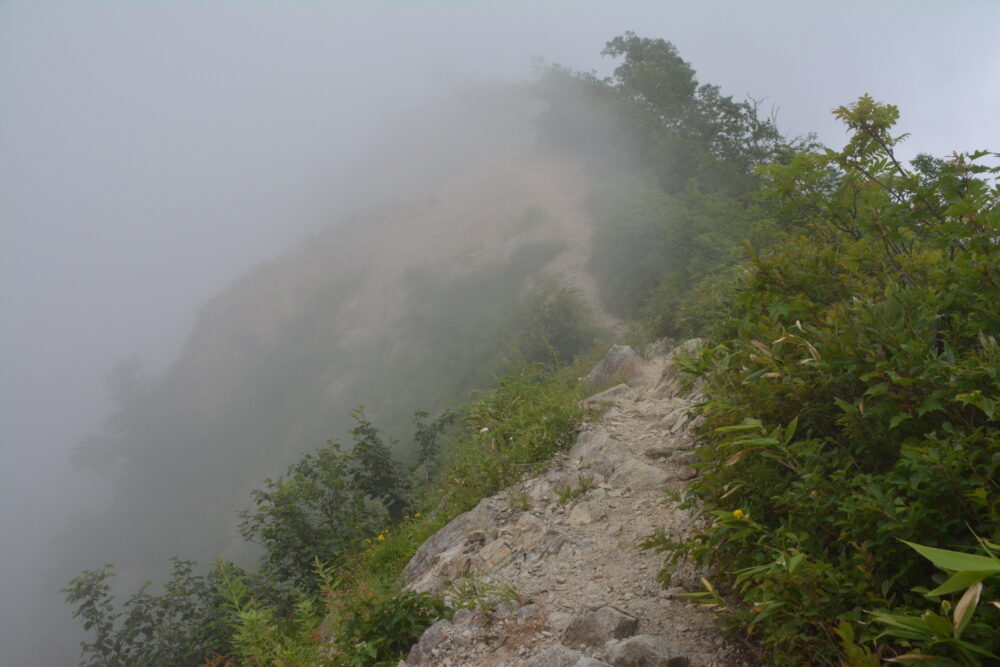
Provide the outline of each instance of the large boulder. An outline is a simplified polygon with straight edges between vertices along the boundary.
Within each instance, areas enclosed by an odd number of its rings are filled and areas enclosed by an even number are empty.
[[[408,585],[407,589],[428,590],[434,588],[435,570],[455,559],[463,553],[467,537],[480,531],[487,531],[495,527],[498,517],[486,498],[471,510],[460,515],[447,524],[421,545],[404,569],[403,576]]]
[[[662,636],[644,634],[631,637],[613,646],[608,652],[606,659],[615,667],[687,667],[689,660],[685,657],[677,655],[670,641]]]
[[[628,487],[634,491],[662,487],[671,479],[667,472],[634,458],[629,458],[615,468],[614,472],[609,481],[618,486]]]
[[[420,639],[411,649],[406,659],[406,665],[432,665],[436,663],[434,651],[451,640],[455,627],[451,621],[443,620],[432,625],[422,634]]]
[[[627,449],[624,444],[610,437],[607,433],[588,431],[579,435],[576,443],[569,451],[570,460],[581,462],[582,466],[607,478],[615,469],[619,465],[627,459]]]
[[[608,406],[629,395],[632,390],[627,384],[621,383],[587,398],[582,401],[585,408],[598,408],[602,406]]]
[[[520,667],[607,667],[608,663],[592,658],[580,652],[561,645],[555,645],[536,655],[520,663]]]
[[[632,384],[641,377],[642,357],[629,346],[619,345],[613,345],[604,358],[587,375],[586,380],[592,387],[600,388],[620,383]]]
[[[622,639],[633,635],[638,631],[639,623],[638,619],[614,607],[606,605],[596,610],[584,612],[573,617],[569,624],[563,632],[561,640],[564,645],[577,648],[588,646],[600,646],[613,639]]]

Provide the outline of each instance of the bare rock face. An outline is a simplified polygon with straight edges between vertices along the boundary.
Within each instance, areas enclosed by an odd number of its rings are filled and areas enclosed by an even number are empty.
[[[578,437],[577,442],[570,450],[569,455],[571,460],[578,461],[587,467],[598,468],[602,475],[606,475],[627,457],[627,448],[608,434],[603,432],[584,432]]]
[[[433,651],[450,639],[455,626],[449,621],[443,620],[434,624],[424,632],[417,644],[412,647],[406,659],[406,665],[431,665],[435,664]]]
[[[658,468],[631,457],[617,467],[610,480],[611,482],[634,490],[660,488],[664,486],[670,478],[669,474]]]
[[[588,646],[602,645],[609,640],[628,637],[636,633],[639,628],[639,619],[625,613],[614,607],[606,605],[594,611],[588,611],[573,617],[562,635],[561,640],[564,645],[577,648]]]
[[[605,405],[613,403],[626,395],[633,390],[626,384],[622,383],[598,393],[583,400],[583,406],[586,408],[599,408],[603,404]]]
[[[569,526],[579,526],[588,525],[605,519],[607,515],[606,509],[599,503],[594,500],[589,502],[581,502],[574,506],[569,515],[567,522]]]
[[[488,531],[496,525],[497,518],[496,513],[485,500],[471,510],[460,515],[443,527],[422,545],[408,563],[403,574],[408,590],[430,591],[439,588],[437,580],[454,578],[468,567],[455,562],[463,553],[467,539],[472,536],[479,540],[483,531]],[[447,572],[439,572],[443,567]]]
[[[520,667],[594,667],[607,666],[608,663],[592,658],[580,652],[561,645],[556,645],[520,663]]]
[[[687,667],[690,663],[686,657],[676,655],[675,651],[670,641],[664,637],[655,635],[644,634],[631,637],[613,646],[605,658],[615,667]]]
[[[704,345],[705,341],[699,338],[692,338],[675,347],[667,356],[667,362],[652,393],[655,397],[664,398],[674,396],[680,392],[682,385],[681,371],[675,361],[677,357],[690,355],[696,352]]]
[[[615,383],[622,383],[631,384],[641,377],[643,361],[642,357],[629,346],[621,345],[613,345],[603,360],[586,376],[587,382],[594,387],[606,386]]]

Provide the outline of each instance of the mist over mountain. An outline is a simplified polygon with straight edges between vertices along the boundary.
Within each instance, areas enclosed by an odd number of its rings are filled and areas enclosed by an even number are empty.
[[[669,38],[723,94],[760,99],[790,138],[816,130],[827,144],[839,145],[844,133],[827,112],[867,91],[901,106],[905,126],[921,143],[902,144],[906,155],[1000,144],[993,115],[1000,94],[993,73],[1000,64],[990,30],[1000,18],[991,3],[959,3],[944,16],[933,8],[867,7],[788,8],[784,3],[725,8],[684,5],[496,7],[316,5],[304,7],[175,4],[156,7],[8,2],[0,3],[0,362],[0,434],[3,517],[0,664],[73,664],[81,632],[58,591],[79,570],[117,562],[122,591],[163,575],[173,554],[209,562],[216,553],[251,563],[255,553],[236,535],[237,513],[251,502],[248,492],[354,424],[349,414],[361,404],[406,460],[413,455],[410,420],[415,409],[437,412],[490,385],[514,357],[560,364],[633,317],[651,319],[642,306],[660,288],[656,325],[667,330],[681,309],[662,285],[689,287],[731,257],[753,219],[742,204],[718,203],[709,232],[677,223],[702,203],[679,176],[704,167],[693,154],[635,132],[606,98],[569,80],[577,69],[602,82],[615,66],[600,50],[607,40],[632,28]],[[702,180],[720,191],[743,184],[723,169]],[[648,225],[664,222],[692,233],[651,236]],[[530,59],[538,54],[572,68],[559,73]],[[843,49],[844,34],[865,48]],[[939,44],[971,44],[968,49],[927,47]]]
[[[45,582],[111,561],[120,567],[122,589],[165,574],[171,554],[208,562],[217,554],[249,563],[255,552],[237,536],[238,511],[248,507],[251,489],[354,424],[348,415],[360,406],[389,436],[402,439],[399,455],[412,456],[408,435],[414,411],[436,412],[468,398],[473,389],[490,385],[515,357],[545,362],[564,361],[588,346],[602,327],[618,321],[598,305],[597,288],[586,270],[592,221],[585,203],[593,181],[592,169],[573,157],[537,145],[534,121],[544,106],[536,89],[496,85],[461,89],[439,102],[438,113],[412,119],[405,134],[416,145],[373,152],[356,177],[360,187],[343,199],[366,203],[378,192],[391,202],[363,207],[314,232],[295,248],[250,270],[202,306],[176,360],[159,372],[134,357],[116,364],[107,378],[111,414],[79,442],[71,455],[76,469],[100,482],[102,500],[80,507],[76,518],[47,541]],[[50,660],[68,660],[75,652],[70,642],[57,649],[49,642]],[[24,615],[46,624],[54,609],[51,598],[41,611]]]

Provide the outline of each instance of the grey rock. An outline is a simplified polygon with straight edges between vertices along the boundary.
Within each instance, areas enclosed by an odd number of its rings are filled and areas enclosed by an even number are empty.
[[[407,657],[407,665],[434,665],[434,658],[432,651],[450,639],[455,627],[453,623],[446,620],[441,620],[429,627],[422,635],[420,639],[411,649]]]
[[[689,466],[699,463],[700,458],[696,452],[688,450],[687,451],[677,450],[672,459],[679,464]]]
[[[541,608],[535,604],[527,604],[517,610],[516,616],[518,621],[524,621],[543,614]]]
[[[460,608],[453,614],[452,621],[453,625],[463,625],[463,626],[471,624],[474,618],[474,613],[469,608]]]
[[[649,447],[643,452],[646,457],[654,459],[669,458],[675,454],[676,450],[674,447],[663,445],[654,445]]]
[[[607,433],[588,432],[581,434],[569,453],[570,460],[581,461],[583,466],[604,478],[609,477],[615,469],[627,456],[624,444],[610,437]]]
[[[536,655],[521,662],[519,667],[594,667],[607,666],[608,664],[561,645],[555,645]]]
[[[648,464],[633,458],[629,458],[616,468],[609,481],[613,484],[620,486],[626,486],[634,490],[647,489],[663,486],[669,480],[669,476],[666,472]]]
[[[680,369],[674,361],[678,357],[691,355],[698,351],[704,344],[704,339],[694,338],[686,341],[674,348],[668,355],[668,361],[652,393],[654,397],[664,398],[677,395],[680,391],[683,383]],[[698,391],[698,383],[695,384],[694,391]]]
[[[515,600],[505,600],[496,605],[496,606],[493,610],[493,615],[497,618],[503,619],[509,617],[517,611],[520,605]]]
[[[607,659],[614,667],[686,667],[690,661],[685,657],[677,655],[671,643],[665,637],[654,635],[643,634],[631,637],[615,645],[608,652]]]
[[[671,338],[662,338],[658,340],[648,344],[643,351],[646,359],[653,359],[653,358],[665,355],[671,351],[676,345],[675,340]]]
[[[698,474],[698,470],[692,467],[688,466],[684,466],[677,471],[676,478],[683,481],[687,481],[695,478]]]
[[[606,432],[586,431],[579,435],[576,442],[570,450],[569,455],[571,460],[583,459],[584,461],[600,457],[618,457],[623,456],[625,447],[621,442],[614,439]]]
[[[552,486],[544,479],[540,478],[536,478],[528,482],[525,488],[525,494],[532,503],[537,503],[550,498],[553,494]]]
[[[628,383],[637,380],[641,375],[642,357],[629,346],[613,345],[604,358],[591,371],[586,378],[587,382],[592,386],[599,387],[621,382]]]
[[[471,510],[458,516],[423,543],[408,563],[403,573],[404,579],[407,583],[411,583],[425,576],[437,563],[442,553],[464,543],[468,534],[478,531],[487,531],[496,524],[496,514],[487,504],[486,499]]]
[[[572,526],[577,526],[588,525],[606,518],[607,514],[605,510],[601,504],[596,502],[582,502],[573,507],[566,522]]]
[[[500,569],[514,559],[515,554],[511,548],[501,540],[496,540],[486,545],[476,556],[476,562],[480,570],[488,572]]]
[[[584,407],[599,407],[603,403],[613,403],[630,393],[631,389],[627,384],[619,384],[589,397],[583,400]]]
[[[619,639],[631,636],[638,631],[639,623],[638,619],[611,606],[603,606],[596,610],[584,612],[573,617],[561,637],[562,643],[570,647],[597,646],[602,645],[610,639]]]

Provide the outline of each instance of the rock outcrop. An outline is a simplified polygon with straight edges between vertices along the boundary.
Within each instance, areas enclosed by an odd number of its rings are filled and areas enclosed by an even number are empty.
[[[668,500],[665,493],[697,475],[696,437],[691,430],[700,420],[691,407],[702,398],[696,388],[684,395],[675,356],[695,350],[701,341],[689,341],[675,348],[663,343],[646,348],[647,360],[630,348],[616,345],[587,378],[596,387],[618,380],[627,381],[586,401],[605,410],[601,418],[585,425],[572,449],[555,459],[544,472],[481,502],[476,508],[456,518],[423,545],[406,568],[407,588],[440,594],[457,604],[474,604],[476,611],[461,610],[452,621],[430,627],[404,663],[408,665],[576,667],[604,665],[664,666],[749,664],[701,612],[676,594],[698,590],[702,573],[681,566],[665,591],[656,579],[663,557],[638,545],[656,531],[680,539],[700,520]],[[471,589],[479,591],[480,600],[463,599]]]

